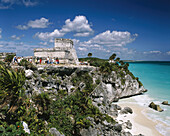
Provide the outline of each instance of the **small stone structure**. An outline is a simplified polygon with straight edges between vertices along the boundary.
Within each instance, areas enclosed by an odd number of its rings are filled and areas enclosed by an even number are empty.
[[[3,60],[7,57],[5,56],[12,55],[16,56],[16,53],[8,52],[1,52],[0,55],[0,61],[5,61]]]
[[[73,47],[73,41],[69,39],[55,38],[54,48],[40,48],[34,49],[34,57],[38,57],[43,59],[44,60],[49,56],[51,58],[55,58],[59,57],[58,58],[60,62],[60,63],[69,64],[78,64],[78,60],[77,56],[76,51]]]

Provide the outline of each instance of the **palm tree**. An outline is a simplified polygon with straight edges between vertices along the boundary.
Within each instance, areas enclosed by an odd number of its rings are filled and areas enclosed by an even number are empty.
[[[116,62],[119,62],[120,60],[119,56],[118,58],[115,59]]]
[[[88,53],[88,57],[91,57],[92,55],[92,53]]]
[[[116,54],[114,52],[109,58],[109,60],[114,60],[116,56]]]
[[[21,100],[24,95],[24,91],[23,86],[25,82],[25,73],[23,71],[17,72],[16,72],[12,69],[8,69],[4,66],[0,65],[0,109],[4,107],[5,105],[9,104],[10,106],[8,112],[13,111],[11,112],[15,111],[17,103],[18,102]]]
[[[119,62],[123,67],[124,63],[121,59]]]

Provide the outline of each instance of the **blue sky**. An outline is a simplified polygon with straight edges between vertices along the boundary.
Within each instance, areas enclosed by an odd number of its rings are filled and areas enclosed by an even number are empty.
[[[50,48],[54,46],[54,38],[71,38],[74,42],[74,46],[79,57],[86,57],[89,52],[92,52],[94,57],[104,58],[108,58],[112,53],[116,53],[121,59],[146,60],[166,60],[170,61],[170,4],[169,0],[0,0],[0,52],[15,52],[20,56],[29,56],[33,55],[33,48]]]

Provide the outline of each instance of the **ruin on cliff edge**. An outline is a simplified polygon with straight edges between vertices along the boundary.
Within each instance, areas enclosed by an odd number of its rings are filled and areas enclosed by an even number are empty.
[[[76,51],[73,46],[73,41],[69,39],[57,38],[55,38],[54,47],[55,48],[38,48],[34,49],[34,57],[38,57],[43,59],[41,60],[46,60],[47,57],[54,58],[58,58],[60,62],[60,63],[67,64],[78,64],[78,58],[76,52]]]

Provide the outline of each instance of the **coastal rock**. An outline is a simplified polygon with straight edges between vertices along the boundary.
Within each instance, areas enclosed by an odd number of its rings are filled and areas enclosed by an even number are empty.
[[[28,69],[29,70],[25,70],[25,76],[28,78],[32,78],[33,77],[33,73],[34,73],[32,70]]]
[[[122,125],[120,124],[115,124],[114,127],[115,131],[121,132],[122,130]]]
[[[58,132],[56,128],[52,128],[48,131],[50,132],[52,136],[65,136],[63,133],[62,135],[59,131]]]
[[[170,103],[169,105],[168,101],[163,101],[162,103],[163,105],[167,105],[170,106]]]
[[[161,109],[159,105],[157,105],[153,102],[152,101],[149,105],[150,108],[152,108],[157,111],[162,112],[164,110],[162,109]]]
[[[125,122],[127,130],[128,129],[132,129],[132,123],[128,120],[129,121]]]
[[[132,114],[133,112],[131,108],[130,107],[126,107],[120,111],[120,114],[128,114],[128,113]]]

